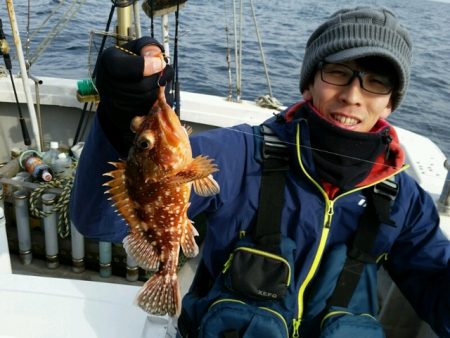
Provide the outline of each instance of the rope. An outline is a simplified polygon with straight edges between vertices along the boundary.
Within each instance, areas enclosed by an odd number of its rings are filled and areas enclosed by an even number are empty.
[[[69,205],[70,195],[74,179],[73,175],[53,180],[46,183],[41,183],[39,188],[33,190],[30,196],[29,203],[30,201],[30,212],[36,217],[43,218],[53,213],[59,212],[57,228],[58,233],[61,238],[67,238],[70,233]],[[37,206],[41,205],[42,197],[46,190],[52,188],[60,188],[62,191],[57,198],[52,211],[45,212]]]
[[[273,109],[280,111],[283,109],[282,104],[274,97],[270,95],[265,95],[260,97],[256,100],[256,104],[261,107]]]

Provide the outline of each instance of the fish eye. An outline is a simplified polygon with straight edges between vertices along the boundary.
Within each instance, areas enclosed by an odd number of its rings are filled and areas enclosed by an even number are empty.
[[[150,148],[149,147],[149,142],[146,140],[141,140],[139,143],[139,148],[144,149]]]

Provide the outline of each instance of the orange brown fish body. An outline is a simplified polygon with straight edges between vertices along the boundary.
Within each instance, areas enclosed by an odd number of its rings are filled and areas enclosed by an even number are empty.
[[[115,206],[130,226],[129,234],[124,240],[124,246],[128,254],[144,269],[157,271],[144,285],[137,296],[137,304],[147,312],[158,315],[168,314],[172,316],[179,313],[181,301],[180,291],[176,272],[180,246],[187,257],[195,257],[199,252],[193,236],[199,235],[186,215],[192,186],[197,194],[206,196],[218,193],[219,189],[217,182],[213,179],[211,174],[218,170],[212,160],[200,155],[193,159],[187,131],[181,125],[177,116],[165,101],[164,96],[160,95],[158,101],[146,117],[134,117],[130,128],[136,133],[134,144],[130,150],[127,161],[112,163],[117,169],[105,174],[113,178],[104,185],[111,187],[108,191]]]

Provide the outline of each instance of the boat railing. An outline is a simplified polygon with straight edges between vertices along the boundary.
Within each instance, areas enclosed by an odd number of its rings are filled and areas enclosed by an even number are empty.
[[[443,215],[450,216],[450,158],[449,158],[445,161],[444,165],[447,170],[447,174],[443,188],[437,204],[440,214]]]

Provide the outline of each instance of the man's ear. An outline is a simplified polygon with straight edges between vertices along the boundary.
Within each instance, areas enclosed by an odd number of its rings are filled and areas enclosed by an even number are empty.
[[[380,116],[380,118],[386,119],[391,113],[392,111],[392,99],[391,97],[387,105],[383,110]]]
[[[308,89],[305,89],[302,94],[304,100],[307,101],[311,101],[312,99],[312,95],[310,90],[308,86]]]

